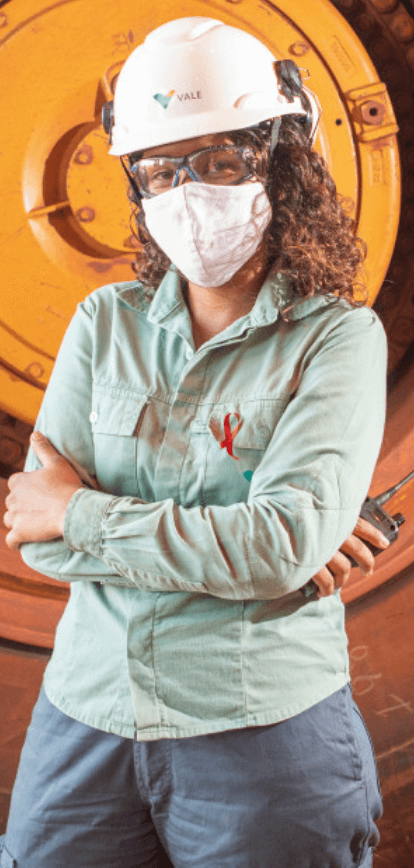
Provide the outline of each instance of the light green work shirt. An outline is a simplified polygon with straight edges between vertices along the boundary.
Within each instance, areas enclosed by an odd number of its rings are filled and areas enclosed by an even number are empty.
[[[382,325],[370,308],[356,308],[332,295],[295,300],[278,274],[267,278],[250,312],[195,350],[189,315],[178,274],[172,268],[153,295],[135,281],[94,290],[78,308],[64,338],[36,425],[81,473],[85,484],[71,498],[66,514],[63,539],[21,546],[24,562],[45,575],[72,583],[70,597],[57,631],[54,650],[44,675],[48,699],[66,714],[95,728],[140,740],[190,736],[271,723],[296,715],[343,686],[349,678],[344,609],[339,592],[323,599],[306,599],[299,590],[331,557],[354,528],[377,458],[384,424],[386,343]],[[30,450],[25,470],[40,466]],[[101,490],[86,487],[95,477]]]

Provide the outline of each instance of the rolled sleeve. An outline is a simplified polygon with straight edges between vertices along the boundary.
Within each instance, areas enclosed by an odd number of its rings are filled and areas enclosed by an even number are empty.
[[[94,338],[93,303],[90,299],[79,305],[63,339],[34,429],[41,431],[51,442],[58,452],[70,462],[86,485],[94,486],[95,474],[94,447],[89,421],[91,409],[93,357],[97,350]],[[86,552],[75,554],[62,539],[45,542],[23,544],[20,548],[21,557],[29,567],[49,577],[64,581],[88,580],[93,581],[107,580],[111,575],[111,569],[101,560]],[[30,447],[24,469],[28,472],[39,469],[42,465]]]

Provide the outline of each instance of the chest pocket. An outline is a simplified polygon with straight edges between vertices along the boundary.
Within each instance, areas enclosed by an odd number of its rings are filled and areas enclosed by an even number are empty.
[[[96,476],[100,485],[106,492],[121,495],[139,496],[137,477],[137,448],[138,436],[148,399],[146,395],[136,395],[126,394],[113,389],[94,389],[90,420],[95,450]]]
[[[249,401],[237,403],[214,404],[208,425],[210,432],[205,468],[203,492],[203,500],[205,504],[218,503],[224,505],[247,500],[252,475],[264,456],[277,425],[288,403],[290,395],[276,399]]]

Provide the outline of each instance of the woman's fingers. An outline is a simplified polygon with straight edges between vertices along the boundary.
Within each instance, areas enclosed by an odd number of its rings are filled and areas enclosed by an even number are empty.
[[[5,500],[7,511],[2,519],[9,532],[4,540],[10,549],[18,549],[23,543],[44,542],[63,537],[64,519],[68,504],[73,495],[83,485],[80,478],[67,460],[58,453],[46,438],[42,438],[42,445],[37,447],[38,456],[44,467],[34,471],[14,474],[9,480],[9,493]]]
[[[370,549],[356,536],[352,535],[345,542],[340,549],[344,554],[352,557],[364,574],[372,574],[374,567],[374,556]]]
[[[17,472],[13,474],[7,479],[7,484],[10,491],[18,484],[20,476],[23,475],[19,472]]]
[[[6,536],[5,538],[5,542],[9,549],[14,550],[19,550],[21,542],[20,544],[19,540],[14,533],[12,529]]]
[[[312,579],[318,587],[318,596],[322,597],[331,595],[335,589],[341,588],[348,581],[352,566],[348,557],[352,557],[364,574],[371,574],[374,568],[375,560],[372,552],[363,540],[371,543],[379,548],[388,548],[389,542],[379,529],[364,519],[359,518],[353,534],[350,535],[326,566],[321,569]]]
[[[351,566],[349,559],[338,550],[326,566],[321,569],[316,575],[312,577],[319,590],[318,596],[329,596],[337,589],[342,587],[348,579],[350,574]]]
[[[355,528],[353,534],[381,548],[385,548],[389,546],[389,541],[386,536],[382,533],[378,527],[372,524],[365,519],[359,517]]]
[[[379,529],[363,518],[359,518],[353,534],[349,536],[341,547],[341,552],[352,557],[360,568],[365,574],[372,574],[374,567],[374,555],[370,549],[366,546],[363,540],[371,543],[376,547],[384,549],[388,547],[389,542]]]
[[[323,567],[319,572],[312,577],[313,582],[317,585],[318,589],[317,597],[323,597],[331,595],[335,589],[335,584],[333,576],[327,567]]]
[[[38,457],[44,467],[48,467],[57,461],[61,461],[62,457],[49,440],[48,438],[38,431],[33,431],[30,440],[30,444],[37,457]]]

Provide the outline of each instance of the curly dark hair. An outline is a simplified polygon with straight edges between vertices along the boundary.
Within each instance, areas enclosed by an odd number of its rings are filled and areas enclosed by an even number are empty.
[[[339,195],[324,160],[312,147],[299,120],[286,115],[281,122],[277,146],[266,171],[264,180],[274,214],[265,236],[268,252],[268,267],[287,276],[299,296],[306,297],[316,294],[333,293],[344,297],[353,304],[365,303],[366,292],[362,277],[362,265],[366,255],[366,245],[356,234],[355,222],[349,214],[349,202]],[[135,217],[141,249],[132,267],[140,281],[148,287],[155,289],[170,266],[170,261],[151,236],[146,226],[144,212],[136,203],[133,192],[129,196],[135,204]],[[250,136],[266,150],[270,141],[270,122],[265,122],[257,127],[230,133],[236,144],[244,142]]]

